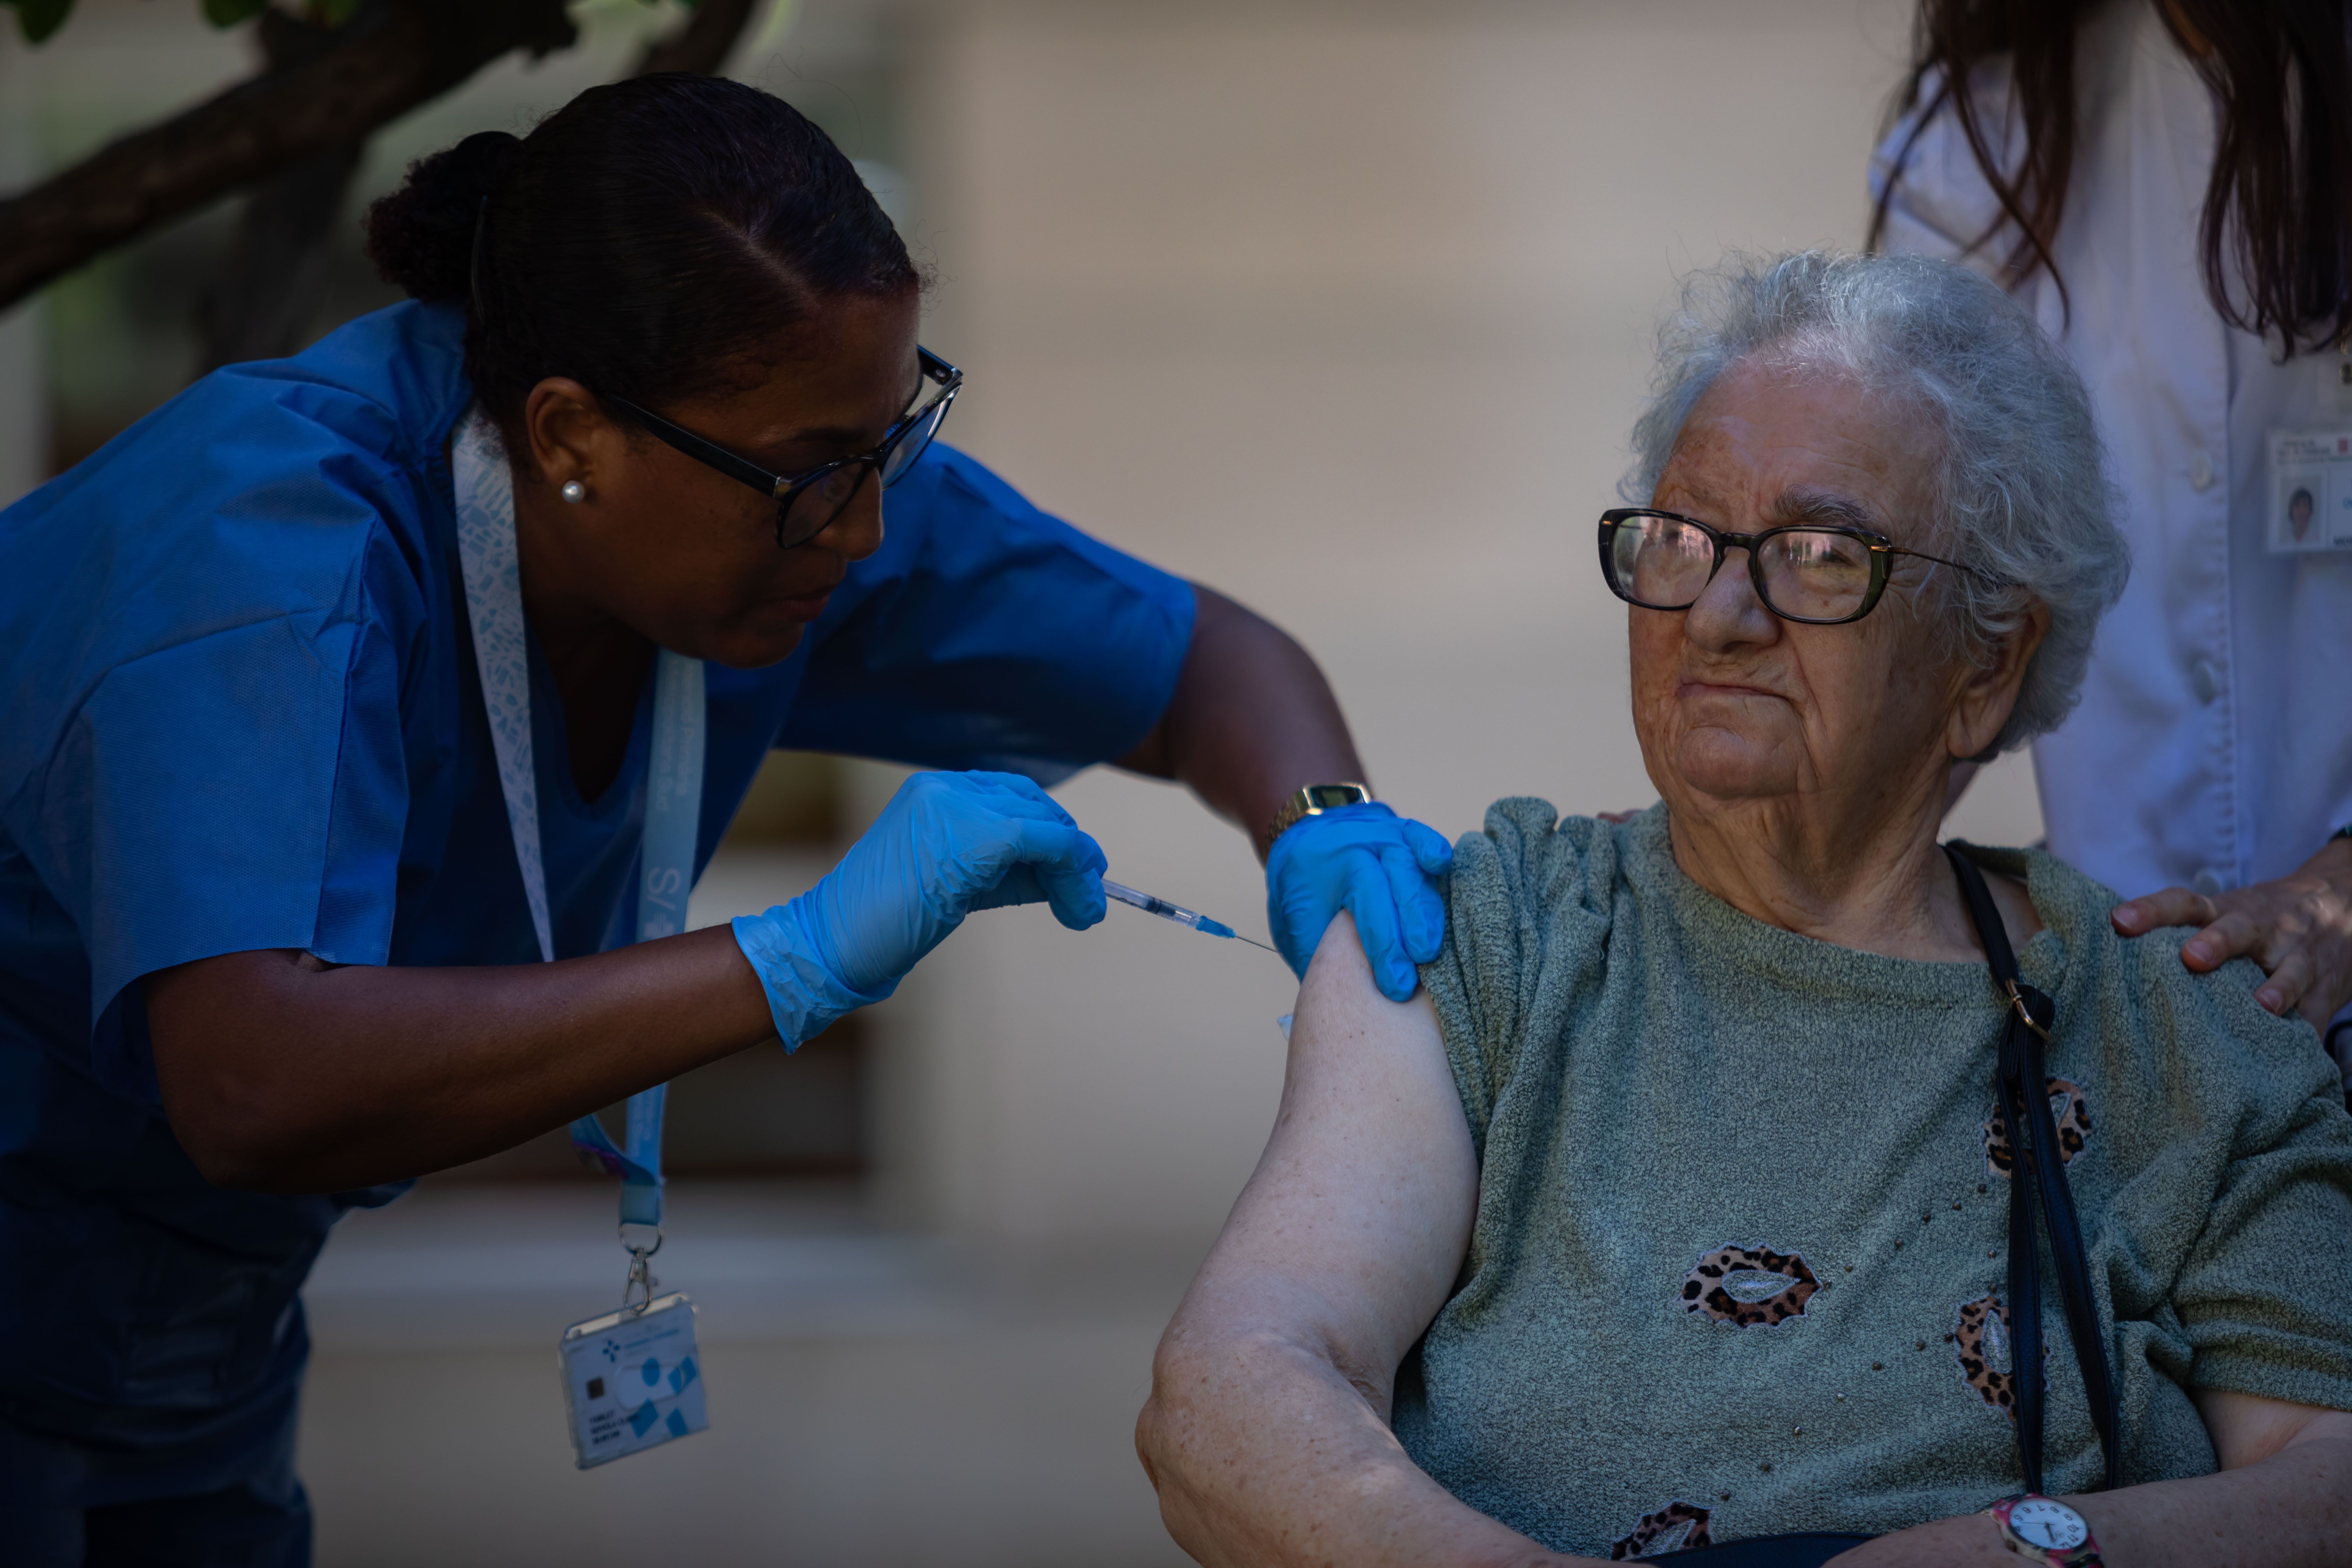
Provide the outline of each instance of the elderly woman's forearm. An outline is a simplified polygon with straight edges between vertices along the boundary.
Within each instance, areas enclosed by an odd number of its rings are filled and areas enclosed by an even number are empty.
[[[1263,1332],[1212,1341],[1184,1336],[1175,1331],[1155,1363],[1154,1392],[1138,1424],[1138,1452],[1160,1496],[1163,1521],[1181,1547],[1209,1568],[1557,1568],[1589,1561],[1555,1554],[1457,1500],[1412,1463],[1363,1391],[1328,1357],[1287,1335]]]
[[[2109,1568],[2336,1568],[2344,1562],[2344,1542],[2352,1535],[2352,1415],[2323,1412],[2294,1441],[2267,1458],[2202,1477],[2132,1486],[2116,1492],[2071,1496],[2064,1500],[2087,1519]],[[1979,1513],[1944,1519],[1880,1538],[1834,1559],[1830,1568],[1895,1568],[2013,1563],[1990,1518]],[[2230,1442],[2219,1440],[2224,1464],[2231,1461]]]
[[[2260,1462],[2204,1477],[2132,1487],[2113,1495],[2069,1500],[2090,1520],[2106,1559],[2117,1568],[2335,1568],[2345,1561],[2346,1542],[2352,1537],[2352,1416],[2338,1413],[2321,1418],[2304,1437]]]

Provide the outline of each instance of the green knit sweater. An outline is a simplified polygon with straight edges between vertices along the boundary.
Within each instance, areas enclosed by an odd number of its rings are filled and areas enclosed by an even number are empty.
[[[1794,1531],[1883,1532],[1977,1510],[2021,1487],[2006,1375],[2007,1142],[1991,1118],[2000,1005],[1983,964],[1900,960],[1825,943],[1755,921],[1700,889],[1673,862],[1664,806],[1621,828],[1514,798],[1458,846],[1444,952],[1423,970],[1482,1163],[1477,1213],[1463,1279],[1400,1373],[1393,1426],[1413,1459],[1465,1502],[1556,1549],[1608,1557]],[[2056,1000],[2050,1085],[2125,1416],[2125,1483],[2210,1472],[2215,1456],[2187,1390],[2210,1387],[2352,1410],[2352,1119],[2312,1028],[2262,1011],[2246,962],[2200,978],[2179,962],[2181,930],[2125,941],[2110,928],[2111,893],[2042,853],[1987,851],[1985,864],[2022,876],[2045,927],[2019,953],[2024,978]],[[2095,1488],[2103,1469],[2054,1282],[2045,1273],[2046,1490]]]

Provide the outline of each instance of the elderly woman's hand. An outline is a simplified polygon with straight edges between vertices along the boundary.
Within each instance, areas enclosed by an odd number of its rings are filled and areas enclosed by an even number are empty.
[[[2210,972],[2234,957],[2251,956],[2271,977],[2254,994],[2261,1005],[2279,1016],[2294,1007],[2318,1029],[2352,998],[2352,839],[2337,838],[2289,877],[2209,897],[2179,886],[2124,903],[2113,912],[2114,926],[2124,936],[2136,936],[2162,927],[2194,924],[2204,927],[2182,947],[2182,961],[2195,973]]]

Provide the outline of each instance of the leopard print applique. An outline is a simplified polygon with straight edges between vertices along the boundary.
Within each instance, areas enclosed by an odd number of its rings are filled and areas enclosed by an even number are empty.
[[[1963,1381],[1990,1406],[2015,1423],[2015,1375],[2008,1311],[1995,1294],[1962,1304],[1957,1310],[1953,1341]]]
[[[2060,1147],[2062,1164],[2070,1164],[2084,1147],[2093,1125],[2082,1087],[2063,1078],[2051,1077],[2045,1081]],[[1982,1126],[1988,1169],[2006,1180],[2011,1174],[2014,1161],[2004,1113],[1997,1100]]]
[[[1688,1312],[1702,1312],[1716,1321],[1740,1327],[1772,1326],[1802,1314],[1820,1285],[1800,1255],[1732,1245],[1705,1254],[1683,1282],[1679,1296]]]
[[[1661,1510],[1643,1516],[1633,1530],[1612,1544],[1610,1561],[1642,1559],[1713,1544],[1708,1528],[1709,1510],[1676,1499]]]

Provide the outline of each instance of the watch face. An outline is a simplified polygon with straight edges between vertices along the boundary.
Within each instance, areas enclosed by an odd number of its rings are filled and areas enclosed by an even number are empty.
[[[2009,1514],[2009,1525],[2013,1533],[2027,1543],[2042,1549],[2063,1551],[2081,1546],[2090,1538],[2087,1523],[2079,1513],[2064,1504],[2042,1498],[2031,1498],[2013,1504]]]

